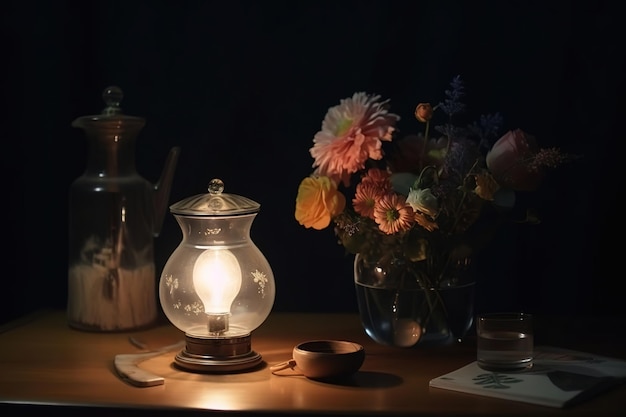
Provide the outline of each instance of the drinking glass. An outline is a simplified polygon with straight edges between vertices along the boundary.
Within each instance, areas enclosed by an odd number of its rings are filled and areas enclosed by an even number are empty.
[[[532,367],[534,355],[533,318],[531,314],[518,312],[505,312],[501,313],[490,313],[480,314],[477,318],[477,362],[480,367],[486,370],[503,372],[520,371]]]

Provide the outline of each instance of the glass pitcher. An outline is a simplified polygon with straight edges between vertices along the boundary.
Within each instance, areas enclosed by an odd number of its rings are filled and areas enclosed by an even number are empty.
[[[69,243],[67,316],[70,327],[81,330],[102,332],[140,329],[154,325],[158,316],[153,240],[159,235],[167,206],[173,177],[181,148],[174,147],[170,151],[160,178],[155,186],[138,174],[135,167],[135,139],[146,122],[143,118],[124,115],[119,107],[124,93],[117,87],[110,87],[104,90],[103,96],[106,106],[100,115],[78,117],[71,126],[83,129],[90,146],[85,172],[71,184],[69,196]]]

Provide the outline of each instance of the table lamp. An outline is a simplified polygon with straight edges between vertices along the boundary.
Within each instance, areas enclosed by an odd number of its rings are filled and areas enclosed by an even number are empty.
[[[262,363],[262,356],[251,348],[251,332],[262,324],[268,316],[273,306],[275,294],[275,283],[273,273],[266,258],[250,238],[251,224],[261,208],[258,203],[242,196],[223,193],[224,183],[217,178],[209,183],[208,193],[195,195],[170,206],[170,210],[181,228],[183,237],[181,242],[166,262],[159,282],[159,298],[164,312],[171,323],[185,333],[186,347],[175,356],[175,364],[184,370],[203,372],[229,372],[249,370]]]

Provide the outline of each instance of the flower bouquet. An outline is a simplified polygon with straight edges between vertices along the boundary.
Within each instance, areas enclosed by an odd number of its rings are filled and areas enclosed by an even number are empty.
[[[445,333],[445,338],[460,339],[471,325],[473,312],[473,276],[467,274],[474,252],[488,241],[494,230],[513,211],[516,191],[532,191],[538,187],[547,169],[556,167],[570,157],[556,148],[540,148],[534,137],[519,129],[500,134],[504,119],[498,113],[481,116],[478,121],[461,127],[455,120],[465,111],[463,82],[458,75],[452,80],[443,100],[439,104],[419,103],[414,112],[417,123],[424,125],[422,131],[396,139],[399,116],[389,111],[389,100],[381,100],[380,96],[358,92],[328,110],[320,130],[314,137],[310,153],[313,158],[313,172],[300,183],[296,199],[295,218],[303,227],[321,230],[333,225],[336,236],[348,252],[355,255],[355,280],[359,305],[368,334],[382,343],[404,346],[415,344],[427,333]],[[450,330],[451,304],[460,305],[456,329]],[[450,288],[465,288],[465,294],[447,301],[445,291]],[[401,297],[418,290],[422,301],[402,301]],[[538,221],[529,210],[524,221]],[[448,324],[434,330],[437,320]],[[375,328],[389,329],[382,335]],[[387,310],[396,312],[387,318]]]

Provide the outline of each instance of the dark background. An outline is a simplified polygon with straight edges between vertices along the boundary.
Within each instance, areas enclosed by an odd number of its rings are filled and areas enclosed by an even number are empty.
[[[303,228],[294,220],[294,200],[300,180],[311,173],[310,147],[327,109],[359,90],[391,99],[392,111],[402,116],[399,132],[408,133],[423,128],[411,117],[417,102],[438,102],[453,76],[460,74],[465,81],[470,116],[499,111],[504,117],[506,129],[521,128],[537,137],[543,146],[556,146],[585,157],[552,173],[536,195],[543,223],[534,226],[510,224],[500,230],[492,245],[478,257],[478,310],[519,309],[542,313],[624,315],[624,228],[622,194],[624,187],[624,134],[620,123],[624,118],[624,16],[618,2],[526,1],[334,1],[36,1],[8,1],[2,9],[2,143],[4,194],[4,271],[0,320],[5,321],[41,307],[65,308],[67,285],[67,199],[70,183],[84,171],[87,145],[83,132],[70,126],[75,117],[100,113],[104,105],[101,95],[105,87],[116,84],[124,90],[123,112],[148,120],[137,141],[137,169],[142,176],[156,183],[169,148],[180,145],[182,149],[170,199],[172,203],[205,191],[209,180],[217,176],[226,182],[226,191],[252,198],[261,204],[261,211],[253,225],[251,236],[273,266],[277,288],[275,311],[356,312],[356,303],[352,279],[352,260],[336,242],[331,229],[316,231]],[[160,237],[155,242],[158,273],[181,239],[180,228],[168,212]]]

